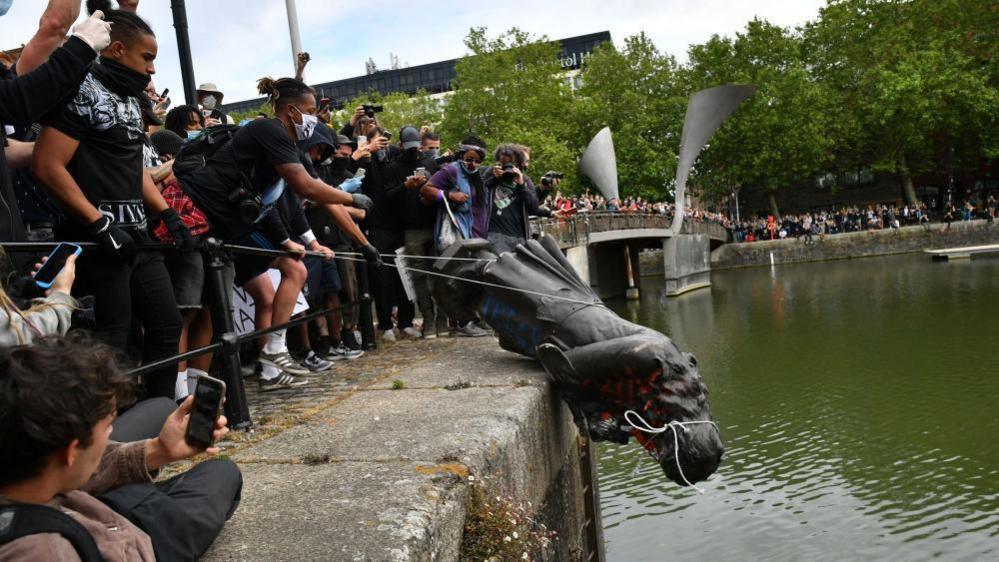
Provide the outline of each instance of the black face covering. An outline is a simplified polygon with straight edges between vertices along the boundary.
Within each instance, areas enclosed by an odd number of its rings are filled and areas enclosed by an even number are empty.
[[[420,159],[420,153],[418,149],[408,149],[404,151],[402,157],[402,161],[409,164],[413,164],[417,163]]]
[[[100,64],[93,65],[92,72],[108,89],[121,96],[133,96],[143,98],[145,89],[151,79],[150,75],[136,71],[110,58],[100,57]]]

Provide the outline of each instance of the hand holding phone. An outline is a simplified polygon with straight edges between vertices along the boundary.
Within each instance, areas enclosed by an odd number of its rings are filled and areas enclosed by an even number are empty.
[[[201,375],[198,379],[194,395],[194,402],[191,408],[184,440],[191,446],[205,451],[214,444],[214,434],[225,394],[226,386],[224,382],[206,375]]]
[[[48,294],[54,291],[69,293],[75,278],[75,260],[82,252],[82,248],[76,244],[66,243],[60,243],[48,256],[43,258],[41,262],[35,265],[35,272],[33,276],[36,284],[42,289],[46,289]]]

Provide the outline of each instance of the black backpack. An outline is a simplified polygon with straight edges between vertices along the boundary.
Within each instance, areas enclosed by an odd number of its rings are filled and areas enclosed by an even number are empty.
[[[82,525],[68,515],[57,509],[45,505],[33,504],[14,504],[0,507],[0,546],[29,535],[44,533],[58,533],[71,543],[83,562],[103,562],[103,558],[92,536]]]
[[[223,124],[203,129],[199,135],[185,143],[175,157],[173,172],[178,178],[182,178],[205,167],[207,161],[220,149],[231,142],[239,126]]]

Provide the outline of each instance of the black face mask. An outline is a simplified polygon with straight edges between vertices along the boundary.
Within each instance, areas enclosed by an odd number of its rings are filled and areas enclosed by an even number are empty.
[[[146,94],[144,92],[151,79],[150,75],[136,71],[110,58],[100,57],[100,64],[94,64],[92,68],[93,73],[108,89],[117,94],[125,97],[129,96],[142,97]]]
[[[402,157],[402,161],[406,163],[412,164],[417,163],[420,159],[421,153],[416,149],[408,149],[404,151]]]

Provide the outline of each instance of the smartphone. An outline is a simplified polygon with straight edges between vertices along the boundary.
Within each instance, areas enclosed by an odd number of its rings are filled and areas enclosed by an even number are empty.
[[[383,136],[387,141],[392,139],[392,133],[388,131],[386,131],[383,135]]]
[[[368,141],[366,136],[364,135],[359,135],[356,137],[357,143],[357,150],[360,150],[367,146]]]
[[[187,443],[196,448],[206,449],[213,445],[213,434],[226,391],[225,382],[206,375],[200,375],[195,388],[195,397],[189,420],[185,437]]]
[[[321,111],[325,109],[329,104],[330,102],[330,98],[321,98],[318,107],[317,111]]]
[[[158,96],[162,99],[167,97],[169,93],[169,88],[167,88]]]
[[[46,289],[50,288],[64,267],[68,258],[73,255],[79,256],[82,252],[82,248],[76,244],[68,243],[60,243],[52,252],[39,270],[35,273],[34,278],[35,283],[42,289]]]
[[[170,98],[166,97],[168,98],[163,98],[162,102],[162,107],[165,109],[169,108],[172,102],[171,102]]]

